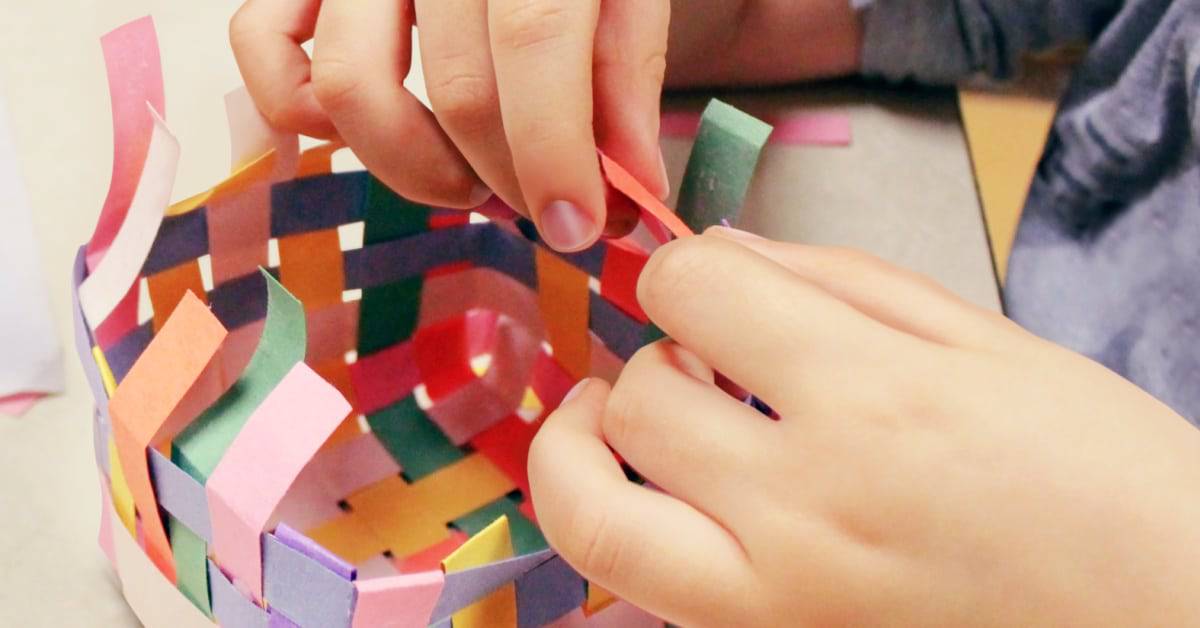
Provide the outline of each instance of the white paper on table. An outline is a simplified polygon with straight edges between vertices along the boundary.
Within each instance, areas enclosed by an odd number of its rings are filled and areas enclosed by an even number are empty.
[[[0,399],[22,393],[55,393],[63,391],[64,383],[62,352],[51,313],[45,278],[34,235],[31,207],[19,172],[15,145],[4,95],[0,91]]]

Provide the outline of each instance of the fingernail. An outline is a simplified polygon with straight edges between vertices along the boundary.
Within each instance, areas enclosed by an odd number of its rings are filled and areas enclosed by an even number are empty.
[[[660,160],[660,180],[663,185],[663,191],[660,198],[665,200],[670,194],[671,188],[666,164],[664,156],[660,148],[659,154]]]
[[[588,247],[598,238],[601,228],[587,211],[568,201],[560,200],[552,202],[543,209],[539,221],[539,228],[547,243],[556,250],[563,252],[574,252]]]
[[[765,238],[755,234],[728,226],[715,226],[710,228],[714,235],[726,237],[736,240],[749,241],[760,241]]]
[[[560,404],[560,406],[568,403],[580,395],[587,386],[592,380],[592,378],[586,378],[576,383],[564,396]]]
[[[482,184],[476,184],[472,189],[469,196],[468,201],[472,208],[479,207],[488,201],[494,196],[494,192],[489,188]]]

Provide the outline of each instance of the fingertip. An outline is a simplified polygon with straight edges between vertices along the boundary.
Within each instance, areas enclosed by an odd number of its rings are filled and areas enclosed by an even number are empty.
[[[536,217],[539,230],[548,245],[561,252],[568,253],[580,251],[593,245],[599,238],[602,232],[603,217],[569,200],[554,200],[547,204]]]

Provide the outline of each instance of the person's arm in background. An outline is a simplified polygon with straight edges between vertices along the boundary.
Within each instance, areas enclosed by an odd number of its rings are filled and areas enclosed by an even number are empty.
[[[1120,0],[837,0],[745,0],[738,2],[703,0],[674,0],[668,61],[667,87],[779,84],[860,73],[896,81],[910,80],[930,84],[952,83],[980,74],[1002,80],[1015,77],[1023,54],[1047,50],[1063,44],[1089,42],[1099,34],[1123,4]]]

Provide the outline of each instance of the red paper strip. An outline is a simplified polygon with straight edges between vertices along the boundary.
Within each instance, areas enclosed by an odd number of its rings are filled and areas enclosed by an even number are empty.
[[[610,185],[628,198],[643,211],[643,218],[647,213],[651,219],[646,221],[651,224],[655,219],[677,237],[684,237],[694,234],[671,209],[667,208],[660,200],[651,193],[626,170],[601,152],[600,157],[603,172]]]
[[[648,318],[638,302],[636,293],[638,278],[648,260],[647,254],[621,242],[611,242],[604,263],[600,280],[602,296],[628,314],[644,324],[648,322]]]
[[[405,342],[360,359],[350,366],[350,373],[358,403],[358,409],[364,414],[371,414],[403,399],[421,382],[421,376],[413,358],[413,351],[411,342]]]

